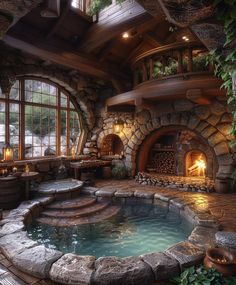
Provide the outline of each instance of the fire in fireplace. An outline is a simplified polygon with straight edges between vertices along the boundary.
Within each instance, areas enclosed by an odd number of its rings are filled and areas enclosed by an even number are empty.
[[[207,165],[206,161],[206,157],[202,152],[196,151],[191,151],[187,154],[186,159],[186,175],[188,176],[192,176],[205,177],[206,173],[206,169]]]
[[[185,129],[174,130],[170,127],[167,131],[159,132],[155,132],[148,137],[141,146],[138,159],[138,171],[146,171],[153,173],[164,175],[181,176],[205,178],[214,178],[215,170],[217,166],[215,162],[214,155],[209,145],[193,131]]]

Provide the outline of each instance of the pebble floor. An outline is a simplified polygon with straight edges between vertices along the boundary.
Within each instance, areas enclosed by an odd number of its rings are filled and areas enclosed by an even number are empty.
[[[120,191],[147,191],[153,193],[158,193],[172,199],[179,199],[184,204],[189,206],[193,210],[199,213],[210,213],[213,217],[219,221],[223,230],[236,232],[236,193],[228,194],[218,194],[214,193],[208,194],[199,193],[181,192],[177,190],[160,188],[153,186],[146,186],[140,185],[133,180],[99,180],[95,182],[95,187],[115,190],[114,188]],[[59,284],[48,280],[41,280],[24,273],[18,270],[0,253],[0,285],[54,285]],[[170,283],[163,282],[161,283],[149,284],[152,285],[169,285]],[[4,211],[3,215],[6,216],[9,212]]]

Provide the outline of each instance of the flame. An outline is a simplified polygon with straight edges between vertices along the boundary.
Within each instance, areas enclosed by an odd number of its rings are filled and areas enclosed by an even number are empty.
[[[202,154],[198,157],[199,158],[195,160],[194,164],[190,167],[188,169],[190,173],[197,172],[197,175],[200,176],[205,176],[206,164],[205,160],[203,158]]]

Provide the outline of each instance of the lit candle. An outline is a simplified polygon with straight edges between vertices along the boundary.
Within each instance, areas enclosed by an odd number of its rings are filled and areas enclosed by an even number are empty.
[[[16,173],[17,171],[17,167],[13,167],[12,170],[13,173]]]
[[[75,159],[76,155],[76,150],[74,145],[71,149],[72,159]]]
[[[25,169],[25,173],[27,173],[28,174],[30,170],[28,164],[26,164]]]

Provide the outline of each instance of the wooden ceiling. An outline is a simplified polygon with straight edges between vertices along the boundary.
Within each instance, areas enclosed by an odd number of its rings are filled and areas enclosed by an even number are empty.
[[[62,65],[89,75],[111,80],[121,81],[129,80],[130,76],[130,63],[133,58],[140,54],[153,48],[178,41],[183,41],[183,35],[188,36],[189,40],[198,41],[196,37],[190,30],[186,28],[170,31],[171,25],[166,19],[162,11],[155,18],[146,12],[144,8],[134,1],[125,1],[122,6],[114,5],[102,12],[98,22],[93,22],[92,19],[70,5],[70,1],[65,0],[61,0],[60,15],[56,18],[46,18],[41,16],[42,6],[38,6],[20,20],[11,28],[3,39],[7,44],[48,61]],[[128,32],[131,36],[126,39],[122,38],[123,32]]]

